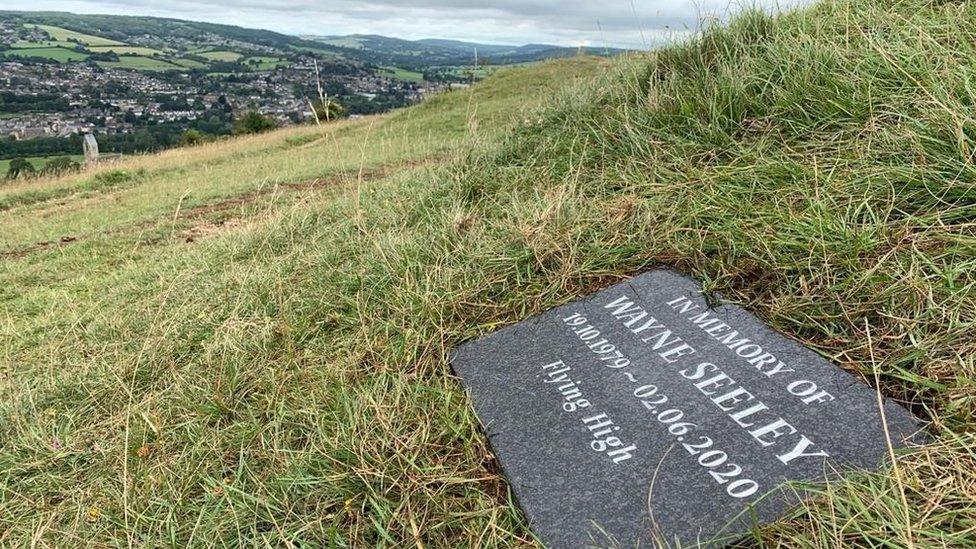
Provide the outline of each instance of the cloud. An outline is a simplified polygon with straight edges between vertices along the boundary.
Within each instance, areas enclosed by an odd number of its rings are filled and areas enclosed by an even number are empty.
[[[649,47],[697,27],[702,17],[727,15],[737,10],[740,4],[730,4],[728,0],[338,0],[172,0],[162,3],[157,0],[5,0],[5,9],[53,10],[128,15],[149,15],[233,24],[295,34],[329,35],[358,33],[381,34],[411,39],[432,37],[515,44],[538,42],[574,45],[618,46],[640,48]],[[800,0],[758,0],[747,5],[783,6],[804,2]]]

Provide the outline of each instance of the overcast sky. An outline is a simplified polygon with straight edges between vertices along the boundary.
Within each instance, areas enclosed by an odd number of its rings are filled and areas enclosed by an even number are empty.
[[[787,6],[804,0],[387,0],[3,0],[1,10],[48,10],[126,15],[148,15],[231,24],[292,34],[380,34],[410,39],[425,38],[446,38],[502,44],[548,43],[572,46],[583,45],[641,48],[652,46],[665,37],[694,29],[703,15],[723,16],[743,5]]]

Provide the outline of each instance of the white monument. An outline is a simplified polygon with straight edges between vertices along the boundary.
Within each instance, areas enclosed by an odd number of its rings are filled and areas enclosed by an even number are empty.
[[[98,144],[93,134],[89,133],[85,133],[83,141],[83,147],[86,165],[89,166],[95,165],[98,161],[99,157],[99,151]]]

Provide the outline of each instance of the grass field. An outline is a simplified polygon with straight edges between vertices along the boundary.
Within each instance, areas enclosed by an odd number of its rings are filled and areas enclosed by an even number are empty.
[[[115,46],[90,46],[88,49],[94,52],[113,52],[120,55],[127,54],[132,54],[142,56],[151,56],[163,53],[161,51],[153,48],[139,46],[117,45]]]
[[[324,44],[341,47],[356,49],[363,49],[363,45],[359,39],[354,37],[342,37],[326,40],[318,40]]]
[[[0,53],[5,56],[12,57],[22,57],[26,58],[35,57],[49,59],[60,62],[79,61],[87,59],[88,55],[83,53],[61,47],[39,47],[35,48],[21,48],[8,50]]]
[[[154,71],[181,70],[185,70],[185,67],[165,60],[138,56],[120,56],[118,61],[101,61],[97,62],[99,66],[123,69]]]
[[[64,155],[57,155],[54,157],[30,157],[26,159],[38,170],[42,169],[47,161],[51,158],[59,157]],[[0,159],[0,178],[6,175],[9,168],[10,160],[6,160]],[[84,163],[84,155],[67,155],[77,162]]]
[[[67,42],[74,41],[89,46],[124,46],[125,44],[121,42],[97,36],[85,34],[54,26],[44,25],[26,24],[25,26],[31,28],[37,28],[46,32],[54,40],[60,42]]]
[[[232,62],[237,61],[243,57],[241,53],[230,51],[207,51],[196,53],[196,55],[215,61],[225,61]]]
[[[417,82],[423,81],[423,74],[419,72],[409,70],[396,67],[390,67],[385,69],[379,74],[402,80]]]
[[[899,456],[892,466],[832,484],[785,519],[752,531],[745,548],[976,547],[976,240],[976,124],[971,113],[976,6],[959,2],[841,0],[778,18],[749,13],[688,43],[611,62],[577,58],[500,71],[468,90],[445,93],[404,111],[324,126],[302,127],[143,157],[66,178],[10,183],[0,187],[0,254],[0,546],[538,547],[513,501],[477,420],[446,360],[451,347],[661,264],[691,275],[928,419],[933,441]]]
[[[11,44],[11,48],[16,49],[48,48],[57,47],[62,47],[73,48],[75,44],[68,42],[46,41],[18,41]]]
[[[533,65],[537,62],[528,62],[502,66],[497,65],[481,66],[477,67],[471,66],[466,66],[450,67],[448,72],[457,76],[466,77],[472,77],[476,80],[486,78],[500,68],[516,66],[523,67],[528,67]]]
[[[172,60],[172,63],[179,65],[183,67],[191,69],[198,68],[205,68],[210,66],[195,60],[189,59],[185,59],[181,58]]]

